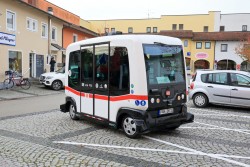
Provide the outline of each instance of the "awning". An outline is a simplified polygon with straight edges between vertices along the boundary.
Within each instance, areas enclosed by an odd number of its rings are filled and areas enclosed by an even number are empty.
[[[61,51],[65,51],[67,49],[65,49],[59,45],[54,43],[51,43],[51,44],[55,49],[51,49],[51,50],[55,50],[56,49],[56,50]]]

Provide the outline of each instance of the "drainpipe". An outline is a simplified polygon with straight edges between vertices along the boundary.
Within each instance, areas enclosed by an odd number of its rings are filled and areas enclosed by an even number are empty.
[[[48,55],[52,56],[51,55],[51,16],[50,15],[53,15],[53,8],[52,7],[48,7],[48,11],[46,11],[50,14],[48,17]]]

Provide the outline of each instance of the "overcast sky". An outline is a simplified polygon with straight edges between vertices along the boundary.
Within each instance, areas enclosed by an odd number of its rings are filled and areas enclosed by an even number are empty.
[[[250,0],[47,0],[77,15],[86,20],[94,20],[117,19],[131,19],[154,18],[158,18],[162,15],[175,15],[198,14],[208,14],[208,11],[221,11],[222,14],[229,13],[250,13]]]

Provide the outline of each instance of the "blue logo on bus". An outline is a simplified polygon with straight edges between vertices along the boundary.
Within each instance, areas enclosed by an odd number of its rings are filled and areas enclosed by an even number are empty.
[[[136,106],[139,106],[140,105],[140,101],[138,100],[136,100],[135,103]]]
[[[146,105],[146,101],[142,100],[144,101],[141,101],[141,106],[145,106]]]

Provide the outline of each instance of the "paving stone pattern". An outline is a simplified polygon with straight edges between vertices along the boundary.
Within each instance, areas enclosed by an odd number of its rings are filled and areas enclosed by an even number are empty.
[[[231,109],[211,106],[205,109],[197,109],[189,103],[189,109],[195,116],[195,123],[183,125],[178,129],[174,131],[163,131],[146,134],[137,139],[128,139],[122,132],[91,123],[87,121],[74,121],[70,119],[68,113],[62,113],[57,110],[32,114],[28,114],[21,116],[8,117],[0,119],[0,167],[39,166],[96,166],[100,167],[113,166],[167,166],[182,167],[191,166],[197,167],[210,166],[221,167],[250,166],[250,112],[246,109]],[[82,143],[96,145],[72,145],[55,143],[55,141],[60,141]],[[138,148],[142,150],[135,150]]]

